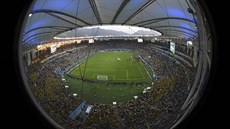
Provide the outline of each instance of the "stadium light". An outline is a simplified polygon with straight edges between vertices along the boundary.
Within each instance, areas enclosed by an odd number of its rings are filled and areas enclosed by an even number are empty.
[[[34,14],[30,13],[29,16],[30,17]]]
[[[192,46],[193,44],[193,42],[191,41],[187,41],[187,46]]]

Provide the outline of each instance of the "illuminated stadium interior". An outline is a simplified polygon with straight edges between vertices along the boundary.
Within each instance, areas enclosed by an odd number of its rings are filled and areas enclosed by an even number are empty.
[[[34,103],[38,108],[56,128],[72,129],[85,128],[106,128],[110,129],[137,128],[172,129],[182,122],[190,113],[194,108],[205,90],[205,84],[208,78],[212,61],[212,38],[210,33],[209,24],[202,9],[200,4],[195,0],[35,0],[26,14],[24,24],[21,31],[21,39],[19,43],[21,72],[24,80],[25,86],[30,96]]]

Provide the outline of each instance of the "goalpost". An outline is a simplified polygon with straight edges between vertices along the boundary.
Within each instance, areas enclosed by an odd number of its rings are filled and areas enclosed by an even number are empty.
[[[108,76],[104,75],[97,75],[97,80],[107,81],[108,80]]]

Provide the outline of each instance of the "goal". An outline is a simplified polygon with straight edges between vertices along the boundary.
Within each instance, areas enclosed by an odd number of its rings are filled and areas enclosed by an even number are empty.
[[[107,81],[108,80],[108,76],[104,75],[97,75],[97,80]]]

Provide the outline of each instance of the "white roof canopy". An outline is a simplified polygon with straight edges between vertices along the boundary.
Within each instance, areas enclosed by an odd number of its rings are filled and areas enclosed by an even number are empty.
[[[141,27],[148,28],[161,32],[165,36],[181,36],[189,38],[193,38],[197,37],[196,18],[192,13],[189,13],[188,8],[193,9],[189,1],[185,0],[36,0],[33,5],[29,13],[24,29],[23,44],[33,45],[40,44],[44,41],[48,41],[53,39],[53,37],[61,33],[81,27],[86,27],[94,25],[112,25],[116,24],[125,25],[137,26]]]

